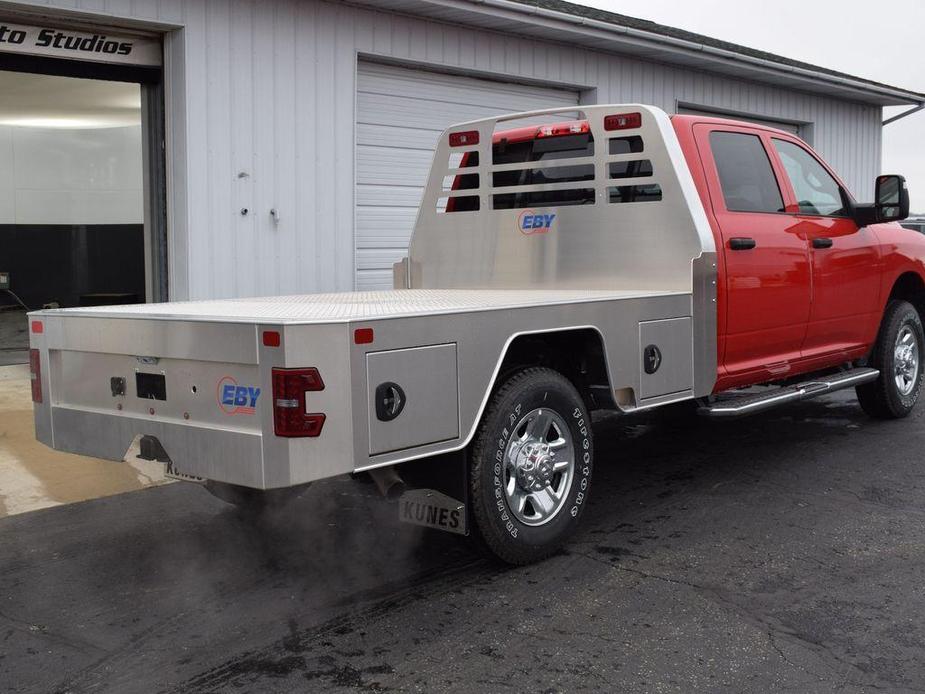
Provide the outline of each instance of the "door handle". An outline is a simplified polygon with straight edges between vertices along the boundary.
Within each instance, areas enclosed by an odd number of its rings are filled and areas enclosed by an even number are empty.
[[[832,238],[820,237],[812,239],[812,247],[816,249],[820,249],[831,248],[833,244]]]
[[[753,238],[745,237],[734,237],[729,240],[729,245],[730,249],[735,251],[742,250],[748,250],[756,248],[756,242]]]

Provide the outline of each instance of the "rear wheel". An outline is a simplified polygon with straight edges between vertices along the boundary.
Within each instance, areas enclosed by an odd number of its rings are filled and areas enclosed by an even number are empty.
[[[589,416],[582,399],[572,383],[558,372],[545,368],[527,368],[512,375],[494,395],[476,434],[471,457],[470,496],[477,539],[496,557],[510,564],[525,564],[545,558],[560,548],[576,527],[587,500],[593,462],[593,443]]]
[[[878,380],[859,386],[856,390],[861,408],[872,417],[882,419],[902,418],[908,415],[917,403],[923,380],[922,356],[925,351],[925,336],[920,316],[913,305],[905,301],[893,301],[888,304],[870,360],[870,365],[880,371]]]

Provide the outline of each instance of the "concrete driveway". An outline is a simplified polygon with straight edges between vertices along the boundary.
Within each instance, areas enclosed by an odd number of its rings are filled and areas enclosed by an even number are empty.
[[[34,437],[34,431],[29,368],[27,364],[0,366],[0,517],[139,489],[164,482],[163,466],[133,459],[129,465],[56,452],[37,442]]]
[[[925,474],[922,463],[925,407],[905,422],[873,422],[864,417],[849,392],[748,420],[718,423],[668,415],[600,421],[596,427],[598,454],[592,498],[581,533],[565,552],[537,566],[508,570],[477,557],[455,538],[394,523],[396,508],[379,500],[371,487],[344,479],[316,485],[305,496],[255,526],[193,484],[176,484],[0,519],[0,692],[111,692],[478,691],[811,692],[922,691],[925,687]]]

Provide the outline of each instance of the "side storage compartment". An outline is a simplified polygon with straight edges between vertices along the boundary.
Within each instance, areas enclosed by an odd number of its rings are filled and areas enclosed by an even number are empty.
[[[371,353],[367,355],[367,378],[370,455],[376,455],[457,438],[459,433],[457,346],[453,343]]]
[[[649,398],[692,391],[693,386],[692,319],[687,317],[639,322],[639,346],[641,358],[640,371],[640,399],[644,401]]]

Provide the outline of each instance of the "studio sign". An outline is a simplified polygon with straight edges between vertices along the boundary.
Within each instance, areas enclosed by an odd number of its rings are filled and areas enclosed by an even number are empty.
[[[117,35],[106,32],[78,32],[45,27],[0,23],[0,52],[9,52],[101,62],[156,66],[161,64],[160,41],[149,37]]]

